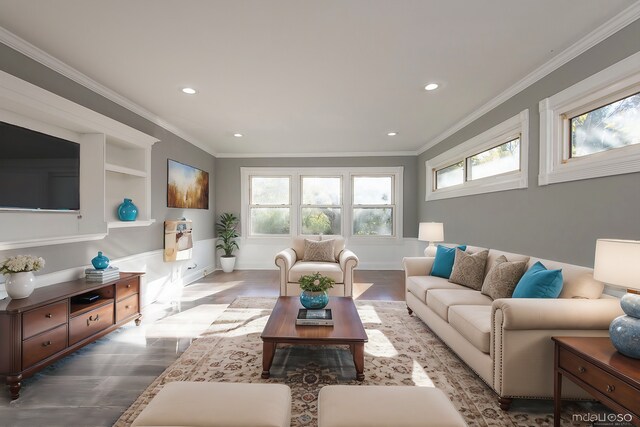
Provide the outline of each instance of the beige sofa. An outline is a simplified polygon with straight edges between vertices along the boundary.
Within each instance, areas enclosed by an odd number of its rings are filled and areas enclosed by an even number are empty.
[[[342,296],[353,296],[353,272],[358,264],[358,258],[353,252],[345,248],[345,240],[342,236],[328,235],[319,236],[315,235],[307,236],[294,237],[291,247],[276,254],[275,263],[280,268],[280,296],[299,296],[301,291],[298,281],[302,276],[318,272],[335,280],[335,286],[329,290],[329,295]],[[335,262],[319,262],[303,261],[304,255],[304,239],[315,240],[334,240],[334,248]]]
[[[539,260],[549,269],[562,269],[564,282],[562,292],[558,299],[492,299],[478,291],[450,282],[446,279],[429,275],[435,258],[425,257],[404,258],[406,302],[410,314],[414,313],[498,394],[501,408],[508,411],[512,398],[553,398],[553,381],[554,347],[551,336],[608,336],[609,323],[622,313],[618,299],[602,294],[603,285],[593,279],[591,269],[568,264],[530,257],[527,268]],[[484,276],[500,255],[505,255],[509,261],[526,260],[527,256],[490,249]],[[563,398],[588,398],[588,394],[569,381],[564,381],[562,391]],[[474,253],[485,249],[469,246],[467,252]]]

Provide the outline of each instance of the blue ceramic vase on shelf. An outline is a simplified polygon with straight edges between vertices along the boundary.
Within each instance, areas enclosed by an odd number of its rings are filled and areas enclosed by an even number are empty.
[[[106,269],[108,267],[110,260],[105,256],[104,256],[102,252],[98,252],[98,255],[91,260],[91,262],[95,269],[100,270]]]
[[[138,208],[133,204],[131,199],[125,198],[123,203],[119,205],[118,210],[118,216],[121,221],[135,221],[137,217],[138,213]]]

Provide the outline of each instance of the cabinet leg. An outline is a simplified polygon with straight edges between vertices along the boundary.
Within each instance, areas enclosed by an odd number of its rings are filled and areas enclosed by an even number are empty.
[[[407,310],[409,315],[412,315],[413,314],[413,310],[407,306]]]
[[[499,397],[498,400],[500,408],[501,409],[505,411],[507,411],[509,410],[513,400],[512,398],[503,397]]]
[[[22,376],[20,373],[19,375],[13,376],[8,376],[6,379],[7,384],[8,384],[11,396],[11,400],[15,400],[19,398],[19,395],[21,387]]]
[[[136,317],[135,322],[136,326],[139,326],[141,323],[142,316],[141,316],[137,318]]]

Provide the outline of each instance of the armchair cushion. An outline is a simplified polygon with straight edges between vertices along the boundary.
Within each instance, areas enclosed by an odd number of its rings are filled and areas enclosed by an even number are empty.
[[[345,240],[343,236],[337,235],[302,235],[294,237],[291,248],[296,252],[297,258],[299,260],[303,260],[305,253],[305,240],[317,241],[334,240],[334,254],[336,261],[340,254],[345,248]]]
[[[316,241],[305,239],[304,246],[304,255],[302,261],[329,262],[336,262],[334,254],[334,242],[332,239],[323,241]]]
[[[330,263],[326,262],[313,262],[299,261],[292,266],[289,272],[289,282],[297,283],[302,276],[318,272],[332,279],[337,283],[344,283],[344,274],[339,264],[334,262]]]

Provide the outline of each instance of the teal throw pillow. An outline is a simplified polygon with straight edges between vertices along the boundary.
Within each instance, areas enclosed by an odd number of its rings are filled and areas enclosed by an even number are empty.
[[[438,244],[436,254],[434,262],[432,268],[431,275],[444,278],[449,279],[452,272],[453,266],[455,259],[455,252],[456,248],[449,248]],[[465,251],[467,247],[466,244],[456,247],[463,251]]]
[[[560,295],[563,285],[563,281],[562,270],[548,270],[542,263],[538,261],[524,274],[516,286],[512,296],[514,298],[556,298]]]

